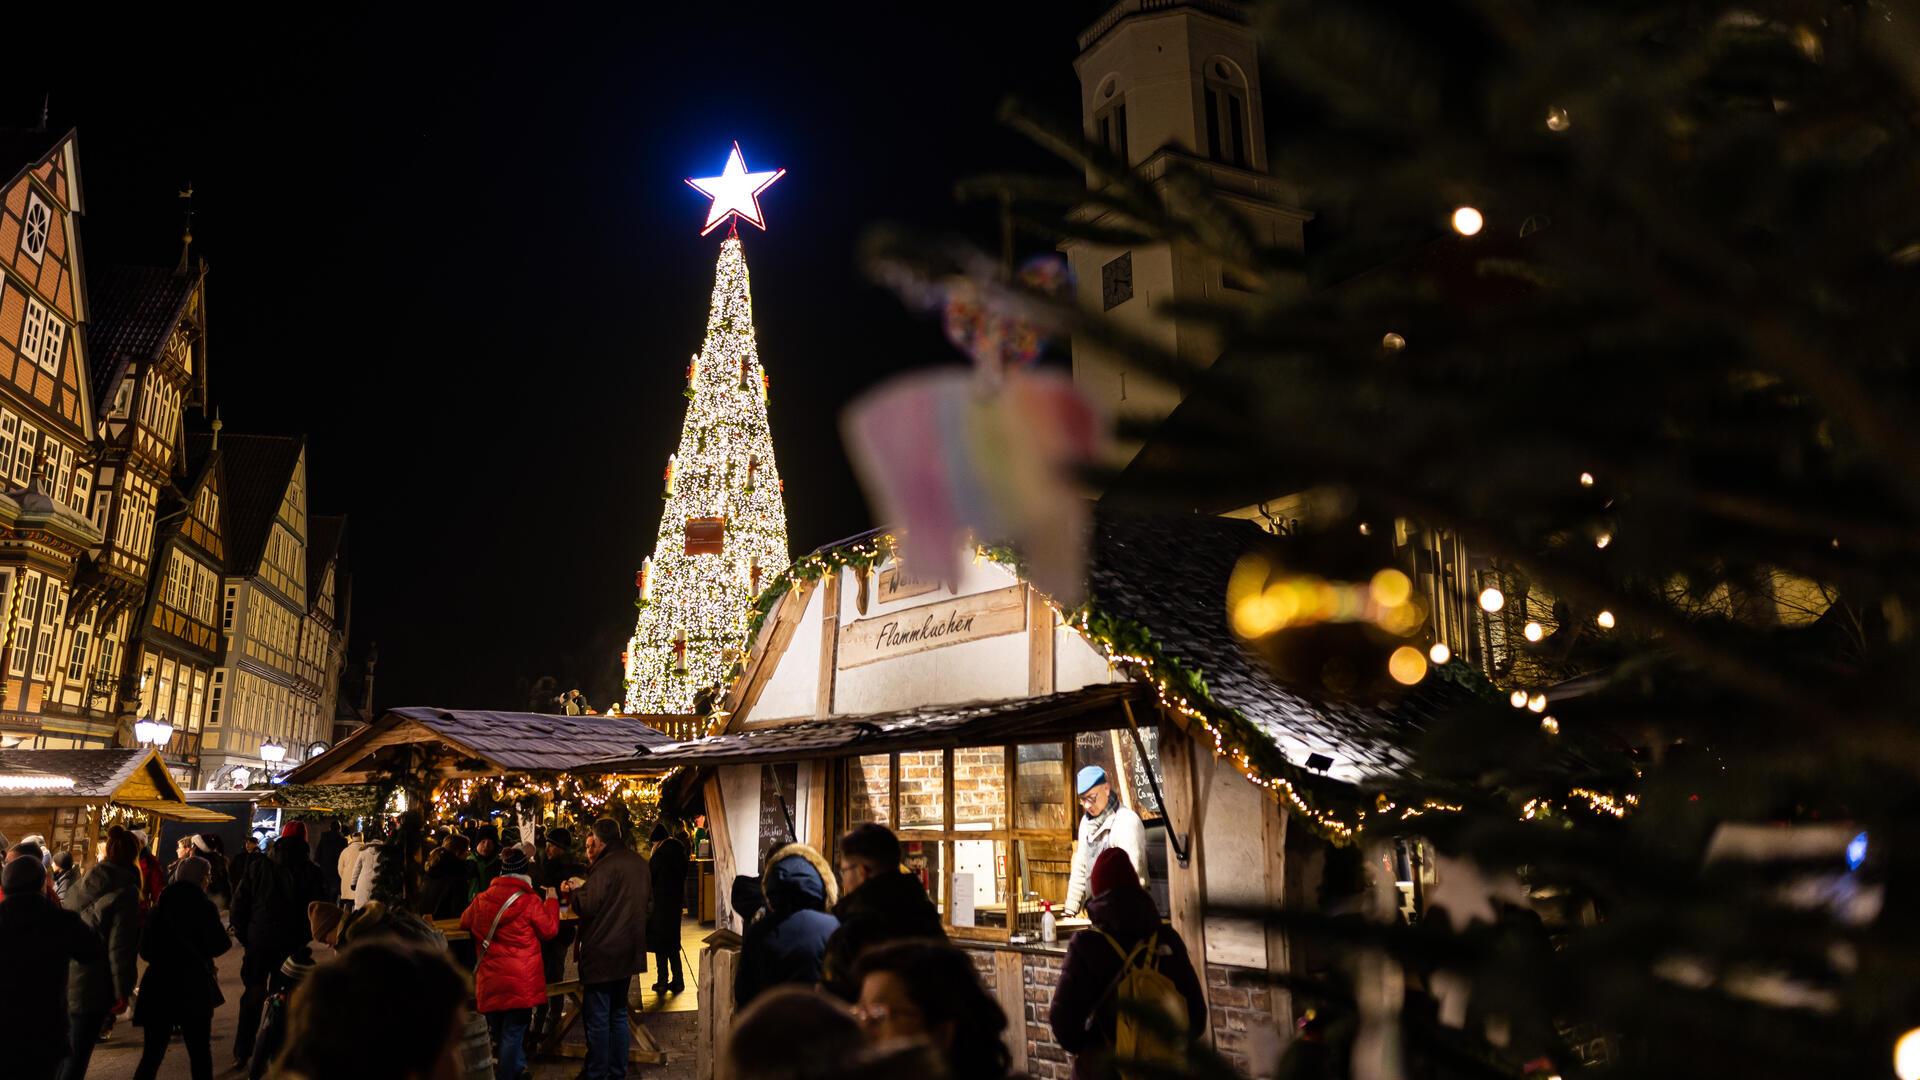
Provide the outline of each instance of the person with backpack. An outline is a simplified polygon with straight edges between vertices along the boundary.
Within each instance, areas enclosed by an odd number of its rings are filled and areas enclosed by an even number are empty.
[[[509,846],[500,855],[499,873],[461,914],[461,926],[476,940],[476,1003],[498,1045],[499,1080],[518,1080],[526,1070],[525,1040],[534,1008],[547,1004],[546,981],[541,944],[557,935],[559,927],[558,891],[548,887],[543,895],[532,887],[530,863],[523,847]]]
[[[1133,1077],[1129,1062],[1147,1063],[1149,1076],[1180,1066],[1186,1059],[1187,1044],[1201,1036],[1207,1020],[1204,994],[1182,937],[1161,918],[1150,894],[1141,886],[1129,854],[1115,846],[1100,853],[1089,874],[1086,910],[1092,925],[1071,940],[1055,991],[1049,1019],[1057,1044],[1073,1056],[1074,1080]],[[1144,1009],[1159,1014],[1180,1036],[1174,1037],[1140,1015]]]

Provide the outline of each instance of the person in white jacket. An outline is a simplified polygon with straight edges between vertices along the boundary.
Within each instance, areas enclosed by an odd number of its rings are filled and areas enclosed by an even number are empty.
[[[353,909],[365,908],[372,899],[373,883],[382,846],[378,840],[356,840],[343,855],[343,867],[345,863],[345,854],[353,854],[354,860],[350,873],[342,872],[342,898],[351,900]]]
[[[1127,853],[1143,888],[1149,885],[1144,824],[1136,812],[1122,804],[1115,796],[1105,770],[1097,765],[1088,765],[1079,770],[1076,779],[1076,789],[1082,816],[1073,855],[1068,891],[1063,908],[1065,915],[1078,915],[1084,912],[1090,869],[1099,855],[1109,847],[1118,847]]]

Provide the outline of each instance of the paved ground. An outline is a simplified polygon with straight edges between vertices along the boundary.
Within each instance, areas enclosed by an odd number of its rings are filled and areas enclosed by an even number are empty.
[[[649,988],[654,977],[651,971],[637,980],[631,1006],[646,1013],[691,1014],[697,1010],[698,959],[702,939],[711,931],[689,920],[682,922],[683,963],[686,991],[677,995],[655,995]],[[218,961],[221,986],[228,1002],[214,1013],[212,1045],[216,1076],[228,1080],[245,1075],[231,1059],[235,1021],[241,989],[239,974],[242,952],[237,945]],[[97,1046],[88,1075],[93,1080],[131,1080],[141,1053],[143,1032],[122,1018],[107,1041]],[[663,1016],[651,1026],[670,1057],[667,1066],[642,1070],[639,1074],[660,1080],[693,1075],[691,1036],[693,1016]],[[579,1060],[535,1061],[532,1071],[536,1080],[569,1080],[580,1071]],[[159,1074],[161,1080],[189,1080],[189,1066],[183,1046],[176,1040],[171,1046]],[[580,1041],[577,1026],[570,1041]]]

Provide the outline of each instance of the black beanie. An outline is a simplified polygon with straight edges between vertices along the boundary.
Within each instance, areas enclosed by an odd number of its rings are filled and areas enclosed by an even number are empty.
[[[32,857],[18,857],[5,865],[4,870],[0,870],[0,892],[7,896],[40,892],[44,889],[45,869],[39,859]]]

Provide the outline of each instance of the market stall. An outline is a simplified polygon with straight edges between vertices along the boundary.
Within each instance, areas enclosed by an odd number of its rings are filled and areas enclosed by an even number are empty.
[[[70,850],[78,866],[91,866],[97,859],[101,837],[109,825],[120,823],[147,829],[150,841],[158,842],[159,826],[166,821],[213,825],[234,820],[232,814],[190,803],[156,751],[150,748],[101,748],[55,750],[0,750],[0,831],[13,841],[35,834],[45,837],[51,851]]]
[[[1224,917],[1217,909],[1317,894],[1325,855],[1372,809],[1355,785],[1406,761],[1405,745],[1466,691],[1439,678],[1391,699],[1326,703],[1281,682],[1231,634],[1223,609],[1227,580],[1237,560],[1267,538],[1248,522],[1192,518],[1152,521],[1102,517],[1095,536],[1090,605],[1064,610],[1024,580],[1013,557],[970,550],[950,585],[911,578],[890,535],[875,534],[805,556],[767,593],[751,652],[724,701],[725,730],[594,765],[617,772],[674,765],[700,771],[715,853],[719,926],[743,929],[727,901],[734,876],[759,874],[766,853],[793,837],[834,858],[832,843],[850,825],[873,820],[894,829],[953,941],[967,949],[1014,1024],[1007,1034],[1015,1068],[1063,1058],[1029,992],[1054,983],[1075,919],[1057,920],[1058,940],[1041,940],[1040,908],[1067,913],[1077,825],[1076,775],[1098,765],[1118,801],[1146,823],[1149,888],[1204,970],[1217,1050],[1244,1063],[1251,1041],[1291,1028],[1290,1004],[1270,979],[1302,970],[1283,935],[1255,920]],[[701,1044],[717,1046],[730,1021],[732,953],[719,946],[701,957]]]

